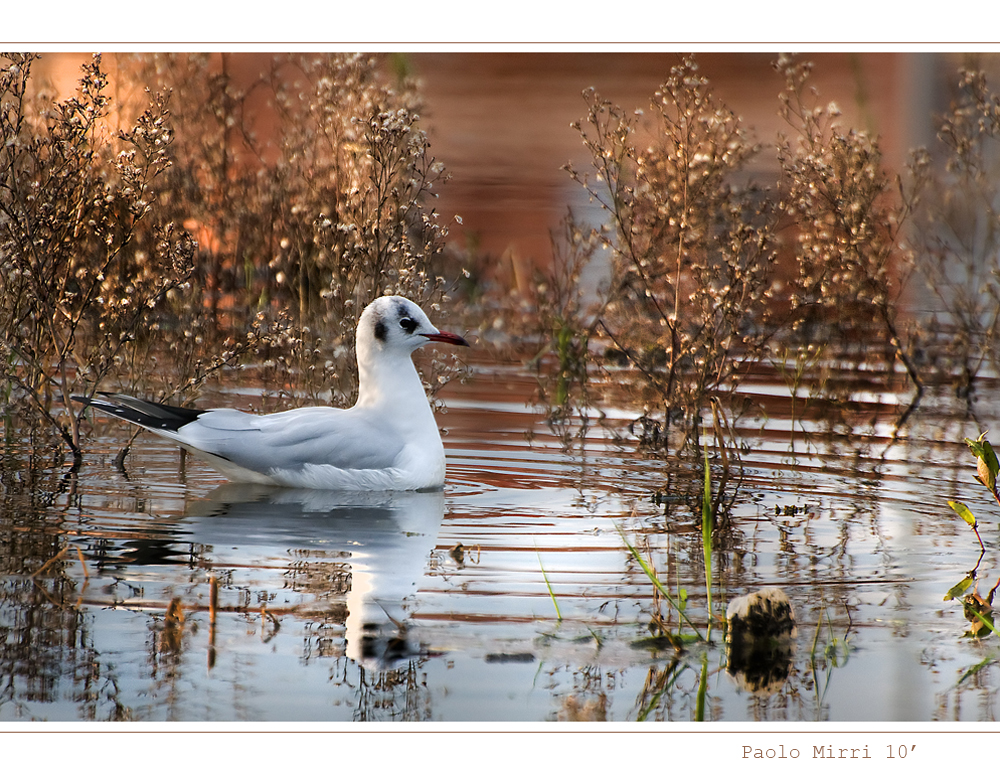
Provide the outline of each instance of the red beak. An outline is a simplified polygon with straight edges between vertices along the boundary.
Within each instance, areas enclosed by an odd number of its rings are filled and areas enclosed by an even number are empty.
[[[435,334],[421,334],[429,340],[451,344],[461,346],[470,347],[469,343],[461,336],[445,331],[440,331]]]

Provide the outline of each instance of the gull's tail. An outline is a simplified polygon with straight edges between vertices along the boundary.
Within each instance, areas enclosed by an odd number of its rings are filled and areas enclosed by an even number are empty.
[[[72,396],[73,400],[153,431],[177,432],[180,428],[192,422],[206,411],[180,407],[147,401],[122,394],[101,392],[91,399],[81,396]]]

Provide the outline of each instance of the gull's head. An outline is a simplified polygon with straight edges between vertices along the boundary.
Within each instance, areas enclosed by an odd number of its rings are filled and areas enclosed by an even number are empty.
[[[419,306],[410,300],[400,296],[385,296],[377,299],[365,308],[359,321],[357,333],[358,354],[376,352],[409,354],[431,341],[463,346],[468,346],[468,342],[462,337],[436,328]]]

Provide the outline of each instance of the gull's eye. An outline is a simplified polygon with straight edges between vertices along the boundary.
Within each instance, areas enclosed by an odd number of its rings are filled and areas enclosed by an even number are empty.
[[[417,323],[412,319],[408,317],[400,318],[399,324],[407,333],[412,334],[417,327]]]

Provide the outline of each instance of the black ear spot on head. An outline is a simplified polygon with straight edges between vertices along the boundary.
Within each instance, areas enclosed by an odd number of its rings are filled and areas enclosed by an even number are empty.
[[[386,337],[386,328],[385,324],[382,320],[378,320],[375,324],[374,329],[374,335],[376,339],[380,341],[384,341]]]

